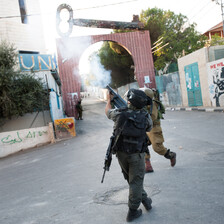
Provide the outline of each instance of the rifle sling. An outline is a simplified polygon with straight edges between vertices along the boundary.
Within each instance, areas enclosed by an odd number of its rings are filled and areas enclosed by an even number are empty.
[[[122,128],[118,129],[120,130],[119,133],[115,138],[115,139],[114,143],[112,147],[112,152],[114,148],[115,147],[120,136],[122,131],[123,131],[125,125],[126,125],[127,121],[127,119],[124,123],[124,126],[123,124]],[[114,133],[113,134],[114,136]]]

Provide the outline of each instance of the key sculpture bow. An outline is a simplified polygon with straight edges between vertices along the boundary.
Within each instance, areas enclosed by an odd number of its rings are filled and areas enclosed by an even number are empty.
[[[66,4],[62,4],[58,6],[56,14],[56,29],[58,33],[61,37],[67,37],[72,33],[73,25],[85,27],[98,28],[117,29],[139,30],[143,30],[144,28],[144,24],[139,21],[139,19],[138,15],[133,15],[133,19],[132,22],[128,22],[110,21],[101,20],[83,19],[74,19],[73,16],[73,10],[70,5]],[[66,9],[69,13],[69,19],[67,20],[68,26],[69,27],[67,31],[68,32],[62,32],[60,29],[60,23],[62,22],[61,13],[62,9]]]

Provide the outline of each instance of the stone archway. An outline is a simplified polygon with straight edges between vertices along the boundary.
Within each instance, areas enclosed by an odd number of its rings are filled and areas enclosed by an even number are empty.
[[[155,88],[155,77],[153,61],[151,49],[151,43],[150,38],[149,31],[134,31],[136,32],[121,33],[117,33],[101,35],[75,37],[63,38],[57,39],[58,64],[60,77],[62,84],[62,92],[65,110],[68,116],[74,116],[75,113],[74,106],[80,96],[81,80],[78,67],[80,58],[83,52],[91,45],[98,42],[103,41],[111,41],[116,42],[123,47],[129,52],[132,57],[135,67],[135,74],[138,83],[140,87],[146,86],[151,88]],[[149,77],[150,83],[145,83],[145,77]]]

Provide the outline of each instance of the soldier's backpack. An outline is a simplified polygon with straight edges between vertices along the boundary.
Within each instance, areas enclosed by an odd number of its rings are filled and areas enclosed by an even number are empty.
[[[117,127],[115,127],[115,144],[113,148],[115,151],[120,150],[118,151],[123,151],[129,153],[142,152],[146,150],[147,146],[147,138],[146,134],[147,122],[146,118],[147,114],[148,113],[142,110],[135,111],[125,110],[127,111],[122,111],[118,118]]]

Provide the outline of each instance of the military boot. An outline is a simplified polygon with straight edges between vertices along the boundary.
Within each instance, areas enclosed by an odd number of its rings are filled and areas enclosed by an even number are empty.
[[[139,217],[142,215],[142,210],[140,209],[136,210],[138,209],[133,210],[135,209],[129,209],[126,220],[128,222],[130,222]]]
[[[147,199],[142,200],[142,203],[146,210],[148,211],[153,208],[152,207],[152,205],[151,207],[152,201],[150,197],[145,198]]]
[[[175,152],[171,152],[169,148],[164,156],[165,158],[170,159],[171,165],[173,168],[175,166],[176,162],[176,153]]]
[[[151,165],[150,159],[145,159],[145,172],[147,173],[154,172],[154,171]]]

